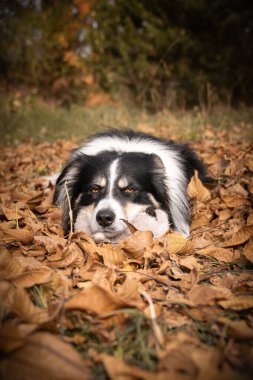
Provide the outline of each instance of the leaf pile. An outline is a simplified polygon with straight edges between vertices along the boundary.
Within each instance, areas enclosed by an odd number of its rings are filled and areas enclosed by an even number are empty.
[[[216,136],[210,130],[196,146],[209,169],[209,173],[218,181],[210,190],[202,185],[196,171],[187,190],[193,204],[191,236],[188,240],[171,230],[163,237],[154,239],[151,232],[135,231],[116,246],[108,244],[96,245],[92,239],[83,233],[75,233],[70,237],[64,237],[59,210],[52,203],[53,186],[44,189],[41,176],[58,170],[74,144],[67,142],[19,145],[15,148],[4,148],[1,153],[0,226],[1,245],[0,250],[0,348],[1,352],[0,377],[4,379],[121,379],[174,380],[250,378],[253,372],[253,266],[253,212],[252,208],[253,178],[253,149],[248,142],[234,143],[225,132]]]

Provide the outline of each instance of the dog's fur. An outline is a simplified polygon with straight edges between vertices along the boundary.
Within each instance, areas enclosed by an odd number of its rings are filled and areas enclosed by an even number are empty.
[[[187,185],[194,172],[194,168],[198,170],[200,178],[205,181],[205,168],[195,154],[187,145],[177,144],[171,141],[164,141],[148,135],[131,131],[124,131],[112,130],[95,136],[74,152],[63,169],[56,183],[54,202],[61,207],[63,214],[63,224],[65,232],[69,232],[70,226],[69,211],[66,186],[69,194],[73,216],[74,229],[77,231],[81,230],[89,234],[98,242],[107,241],[115,243],[124,236],[129,235],[129,231],[124,219],[135,225],[142,230],[151,229],[156,236],[163,234],[171,227],[186,236],[189,236],[189,223],[190,217],[189,202],[187,196]]]

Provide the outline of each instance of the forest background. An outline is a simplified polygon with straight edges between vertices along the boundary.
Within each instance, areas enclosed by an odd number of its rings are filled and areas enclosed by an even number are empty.
[[[201,125],[209,118],[217,116],[214,123],[224,126],[243,120],[247,122],[252,118],[253,80],[252,64],[253,60],[253,5],[248,0],[215,0],[210,3],[206,0],[141,1],[105,0],[16,0],[12,1],[2,0],[0,6],[1,129],[7,142],[28,137],[45,138],[67,137],[89,133],[99,128],[97,124],[111,125],[113,120],[121,126],[135,126],[140,117],[139,110],[155,114],[168,110],[176,115],[181,110],[179,127],[194,131],[187,138],[195,137],[195,124]],[[68,126],[71,119],[72,125],[71,135]],[[190,122],[186,116],[191,109]],[[66,113],[65,109],[72,110],[76,112]],[[36,119],[37,128],[32,128]],[[123,108],[122,103],[128,108]]]

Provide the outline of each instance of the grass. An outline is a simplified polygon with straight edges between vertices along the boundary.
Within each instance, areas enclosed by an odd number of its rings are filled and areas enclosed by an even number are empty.
[[[238,128],[238,139],[245,137],[251,139],[253,114],[253,108],[243,108],[236,110],[222,107],[218,107],[210,113],[202,112],[198,107],[191,110],[179,110],[172,113],[167,110],[154,114],[150,114],[143,110],[132,107],[128,107],[122,104],[114,103],[87,107],[79,105],[73,105],[68,109],[48,104],[37,98],[27,97],[21,98],[9,97],[5,98],[1,94],[0,99],[0,123],[1,145],[14,145],[29,139],[36,141],[53,141],[61,139],[68,139],[82,142],[87,136],[110,127],[119,128],[137,128],[145,132],[149,132],[158,136],[163,136],[188,141],[199,140],[208,124],[218,129]]]
[[[106,342],[102,336],[98,334],[90,322],[86,320],[86,321],[75,320],[75,313],[69,313],[68,315],[75,327],[66,330],[64,335],[71,336],[77,334],[85,337],[85,343],[75,347],[81,353],[86,352],[88,347],[94,350],[98,353],[106,353],[123,359],[133,365],[139,366],[147,370],[155,370],[157,362],[157,355],[154,343],[153,334],[152,325],[149,319],[142,313],[133,309],[124,309],[125,315],[129,315],[126,321],[122,328],[114,327],[115,339],[111,342]]]

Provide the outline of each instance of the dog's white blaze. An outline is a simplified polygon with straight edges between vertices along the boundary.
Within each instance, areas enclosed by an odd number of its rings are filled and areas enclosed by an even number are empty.
[[[109,177],[108,182],[109,190],[108,197],[111,198],[113,193],[113,191],[118,174],[117,170],[118,160],[119,159],[117,159],[112,162],[110,167],[109,170]]]
[[[132,152],[140,152],[148,154],[157,154],[161,160],[165,168],[166,180],[169,198],[171,199],[170,211],[176,226],[177,230],[186,236],[189,236],[189,226],[186,220],[186,216],[189,205],[187,201],[186,186],[186,179],[183,172],[180,154],[161,143],[140,137],[138,138],[133,138],[109,136],[107,137],[98,137],[92,140],[79,149],[75,154],[82,153],[88,155],[96,155],[103,151]]]

